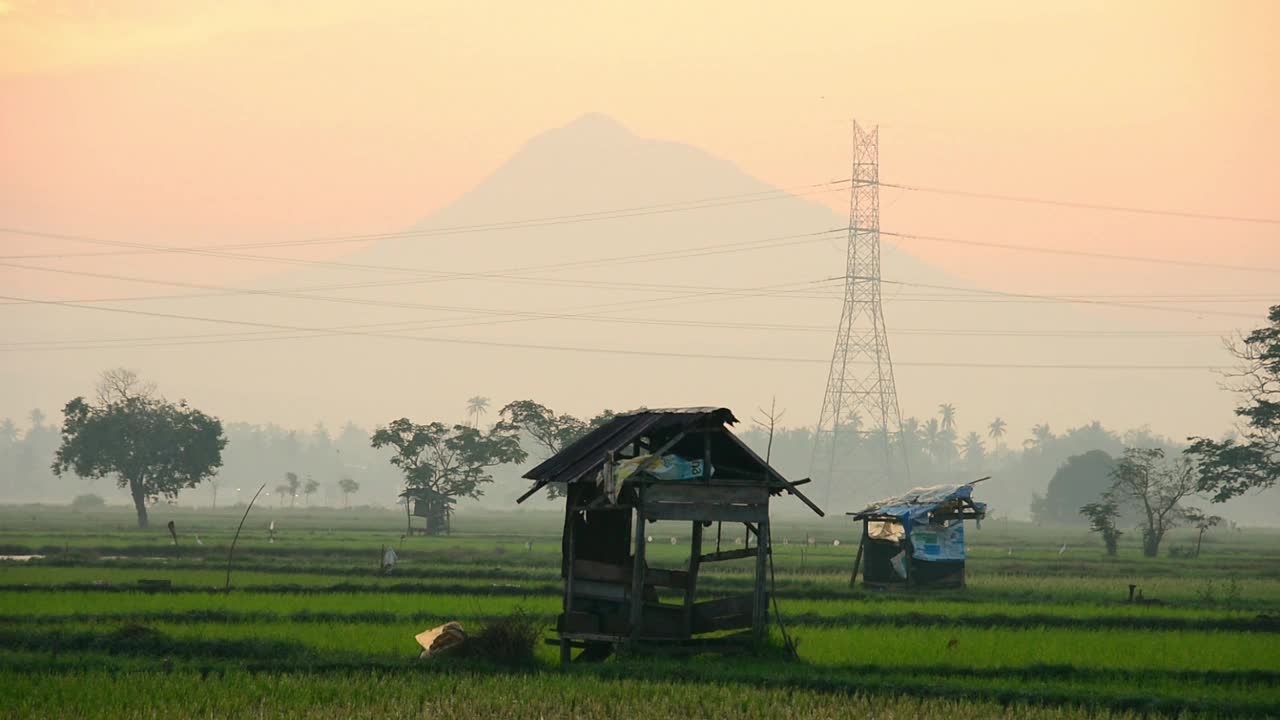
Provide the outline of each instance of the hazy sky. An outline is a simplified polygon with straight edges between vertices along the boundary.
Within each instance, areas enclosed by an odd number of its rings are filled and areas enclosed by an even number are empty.
[[[763,181],[785,188],[848,176],[848,119],[880,124],[883,181],[1106,204],[1258,217],[1280,217],[1280,2],[1260,1],[812,3],[609,3],[144,1],[0,1],[0,226],[172,245],[227,243],[401,230],[470,189],[536,134],[593,110],[614,117],[640,135],[688,143],[734,163]],[[882,199],[884,229],[973,240],[1237,265],[1280,267],[1280,226],[1071,210],[885,189]],[[1180,300],[1182,307],[1223,310],[1241,315],[1156,317],[1153,327],[1211,330],[1255,325],[1276,285],[1277,274],[1086,260],[903,239],[903,249],[965,281],[1000,290],[1111,295],[1253,295],[1239,302]],[[161,255],[110,265],[149,275],[214,283],[246,282],[268,271],[261,264],[211,263]],[[139,288],[0,267],[0,286],[41,299],[138,292]],[[0,255],[92,249],[73,242],[0,234]],[[349,246],[290,251],[297,257],[337,257]],[[99,262],[43,260],[49,266],[85,270]],[[842,213],[848,198],[833,192],[817,197]]]

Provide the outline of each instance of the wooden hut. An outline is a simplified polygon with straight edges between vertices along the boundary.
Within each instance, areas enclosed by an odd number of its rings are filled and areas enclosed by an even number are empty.
[[[405,499],[408,518],[408,534],[436,535],[449,533],[452,507],[455,502],[453,498],[428,488],[408,488],[399,495]],[[423,526],[419,528],[414,526],[413,518],[424,518]]]
[[[854,585],[861,567],[864,585],[880,589],[909,588],[963,588],[965,581],[965,554],[964,520],[980,520],[985,516],[986,504],[972,500],[972,489],[978,480],[964,484],[915,488],[902,495],[881,500],[856,513],[848,513],[855,522],[862,521],[863,529],[849,585]]]
[[[566,501],[562,543],[563,609],[556,626],[562,662],[569,662],[573,649],[583,649],[580,659],[605,658],[618,644],[686,647],[762,640],[767,621],[767,567],[769,548],[769,500],[783,491],[799,498],[819,515],[823,513],[795,487],[776,471],[727,429],[738,421],[727,408],[643,410],[615,417],[525,474],[535,485],[517,501],[521,502],[552,482],[563,489]],[[697,576],[705,563],[754,558],[754,590],[746,595],[700,601]],[[692,531],[687,566],[676,569],[652,568],[646,559],[646,527],[658,521],[686,522]],[[720,542],[723,523],[746,526],[747,546],[723,549]],[[713,639],[694,636],[729,630],[746,631]],[[710,552],[703,532],[711,527],[716,547]],[[679,598],[679,602],[660,602],[659,591]]]

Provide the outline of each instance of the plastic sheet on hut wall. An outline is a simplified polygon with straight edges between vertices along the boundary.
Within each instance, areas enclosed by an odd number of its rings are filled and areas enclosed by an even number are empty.
[[[914,558],[926,561],[953,560],[965,560],[965,547],[963,521],[953,520],[945,524],[918,524],[910,531]]]
[[[674,454],[664,455],[657,458],[647,454],[631,458],[618,463],[614,474],[615,482],[619,485],[634,474],[643,464],[645,473],[662,480],[685,480],[703,477],[704,460],[690,460]]]

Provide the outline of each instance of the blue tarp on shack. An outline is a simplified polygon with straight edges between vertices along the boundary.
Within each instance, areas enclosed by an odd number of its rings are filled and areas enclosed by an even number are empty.
[[[963,520],[951,516],[967,511],[981,517],[985,512],[986,504],[972,500],[973,483],[915,488],[901,495],[884,499],[855,514],[855,518],[874,520],[894,519],[902,525],[903,533],[911,538],[912,556],[924,561],[959,560],[965,559],[965,546]]]

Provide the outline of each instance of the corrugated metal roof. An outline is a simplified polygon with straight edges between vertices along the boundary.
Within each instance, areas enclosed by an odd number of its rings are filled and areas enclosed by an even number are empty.
[[[615,453],[642,437],[656,432],[675,433],[701,425],[724,425],[738,422],[728,408],[696,407],[697,408],[645,409],[617,416],[584,436],[526,473],[525,478],[537,481],[539,485],[554,482],[572,482],[602,466],[611,452]]]
[[[905,493],[869,504],[865,509],[856,513],[850,513],[855,520],[870,516],[914,517],[926,514],[945,505],[954,505],[965,500],[972,504],[975,512],[983,513],[987,504],[971,500],[974,482],[961,484],[948,484],[914,488]]]

